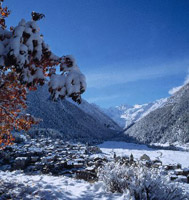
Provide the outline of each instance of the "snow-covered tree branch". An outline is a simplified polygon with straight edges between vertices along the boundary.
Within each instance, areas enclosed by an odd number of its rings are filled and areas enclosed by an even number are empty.
[[[26,108],[26,95],[28,90],[36,90],[38,85],[43,85],[47,77],[49,77],[49,91],[54,99],[67,97],[71,97],[75,101],[79,103],[81,102],[81,95],[86,89],[86,85],[85,76],[80,71],[73,56],[63,56],[59,57],[52,52],[47,44],[44,42],[43,37],[40,33],[39,28],[36,21],[42,18],[45,15],[33,12],[32,13],[32,20],[27,22],[23,18],[16,27],[10,27],[10,31],[6,28],[5,19],[10,13],[7,7],[3,8],[2,5],[3,0],[0,0],[0,6],[1,16],[0,23],[1,27],[0,28],[0,106],[0,143],[6,143],[7,140],[5,135],[10,135],[10,131],[14,129],[14,128],[28,130],[35,121],[31,116],[29,120],[27,116],[22,115],[22,110]],[[59,69],[60,73],[56,75],[56,69]]]

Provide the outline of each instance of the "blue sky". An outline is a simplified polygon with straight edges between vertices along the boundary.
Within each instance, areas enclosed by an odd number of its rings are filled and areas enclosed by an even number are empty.
[[[168,96],[168,91],[172,88],[182,84],[188,72],[189,66],[189,0],[139,0],[52,0],[6,0],[5,3],[12,12],[10,16],[7,20],[7,24],[15,26],[22,17],[29,20],[31,11],[44,13],[46,17],[38,23],[45,40],[56,54],[61,55],[71,54],[75,57],[82,72],[86,75],[88,86],[87,90],[83,97],[89,101],[100,105],[106,107],[124,104],[139,104],[148,102]]]

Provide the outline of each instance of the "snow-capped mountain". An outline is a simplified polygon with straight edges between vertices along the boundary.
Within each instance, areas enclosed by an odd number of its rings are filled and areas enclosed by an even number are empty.
[[[147,115],[151,112],[161,107],[166,103],[167,99],[168,98],[162,98],[162,99],[154,101],[155,102],[140,105],[138,104],[133,106],[125,105],[117,106],[102,110],[123,128],[127,128],[130,125],[141,119]]]
[[[130,136],[136,139],[141,142],[148,143],[164,143],[168,142],[172,143],[176,142],[185,143],[189,142],[189,83],[184,85],[180,90],[173,94],[173,96],[169,97],[165,103],[160,107],[149,113],[144,117],[134,124],[132,127],[125,131],[125,135]]]
[[[43,119],[37,126],[37,128],[49,129],[53,129],[57,131],[66,139],[73,139],[84,142],[97,141],[101,141],[109,139],[115,135],[119,130],[120,132],[120,127],[111,119],[103,113],[101,111],[85,101],[80,105],[75,105],[74,103],[70,103],[68,100],[64,100],[56,102],[51,101],[49,98],[49,93],[46,85],[42,87],[40,87],[37,91],[33,91],[28,94],[27,101],[28,107],[27,112],[31,114],[37,118]]]
[[[125,111],[129,109],[130,108],[132,107],[128,105],[122,105],[120,106],[112,107],[105,109],[106,108],[102,109],[104,113],[114,120],[117,124],[119,124],[120,127],[124,128],[126,125],[125,119],[123,118],[122,117]]]

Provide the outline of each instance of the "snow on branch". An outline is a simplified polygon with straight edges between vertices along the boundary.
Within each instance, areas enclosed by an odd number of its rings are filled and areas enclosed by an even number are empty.
[[[10,31],[0,28],[0,69],[3,71],[12,68],[19,74],[19,78],[22,83],[27,85],[27,87],[34,87],[38,84],[43,85],[46,76],[50,76],[49,90],[52,94],[54,99],[60,97],[64,98],[66,96],[71,97],[75,101],[80,102],[80,96],[86,89],[86,84],[85,77],[80,71],[76,63],[74,58],[71,56],[67,56],[59,57],[52,53],[48,45],[44,41],[42,36],[39,31],[39,27],[37,26],[36,21],[30,21],[26,22],[23,18],[17,26]],[[56,74],[56,69],[58,65],[61,74]]]
[[[7,7],[2,7],[3,0],[0,0],[0,148],[2,144],[6,145],[12,143],[11,131],[16,130],[14,129],[28,131],[32,125],[37,123],[37,120],[31,116],[23,113],[26,108],[26,97],[28,89],[31,90],[36,90],[38,85],[43,85],[48,76],[49,83],[49,90],[53,99],[68,97],[70,97],[79,104],[81,101],[81,95],[86,89],[86,85],[85,76],[80,71],[73,57],[71,56],[64,56],[60,57],[54,54],[50,49],[48,45],[44,42],[42,33],[40,35],[40,30],[36,22],[45,16],[43,14],[32,12],[32,20],[27,22],[23,18],[16,27],[10,27],[9,31],[6,26],[5,19],[9,16],[10,12]],[[55,73],[57,68],[60,73]]]

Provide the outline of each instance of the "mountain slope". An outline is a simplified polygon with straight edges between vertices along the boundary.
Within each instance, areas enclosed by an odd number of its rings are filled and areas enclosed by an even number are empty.
[[[155,101],[154,102],[140,105],[136,105],[132,106],[125,105],[113,107],[106,109],[102,110],[110,117],[121,126],[121,127],[126,128],[130,125],[141,119],[147,115],[151,112],[163,106],[167,100],[167,98],[163,99],[162,99]]]
[[[54,102],[49,99],[49,94],[47,90],[47,86],[43,86],[36,91],[30,92],[27,98],[27,102],[28,106],[27,112],[35,116],[44,120],[38,124],[37,127],[40,128],[50,129],[54,129],[60,132],[62,136],[66,139],[73,139],[84,142],[98,141],[102,141],[110,138],[114,136],[116,132],[120,130],[119,126],[115,123],[107,116],[107,117],[103,115],[103,118],[92,116],[89,112],[85,112],[77,106],[70,102],[66,100]],[[90,105],[88,105],[88,109],[90,110]],[[107,128],[111,126],[111,129]],[[94,109],[91,105],[92,109]]]
[[[168,142],[172,143],[178,141],[176,142],[184,143],[189,142],[189,84],[184,86],[177,92],[174,95],[167,99],[167,101],[162,107],[155,110],[151,112],[136,123],[132,127],[125,131],[125,135],[130,136],[137,139],[138,141],[146,143],[154,143],[158,142],[163,143]]]
[[[95,104],[88,103],[87,101],[83,99],[81,103],[82,104],[78,104],[69,99],[67,99],[68,101],[76,106],[84,112],[90,115],[100,123],[104,126],[107,126],[105,127],[115,130],[113,129],[118,129],[119,125],[110,117],[105,114],[101,109],[100,107],[99,107]]]

